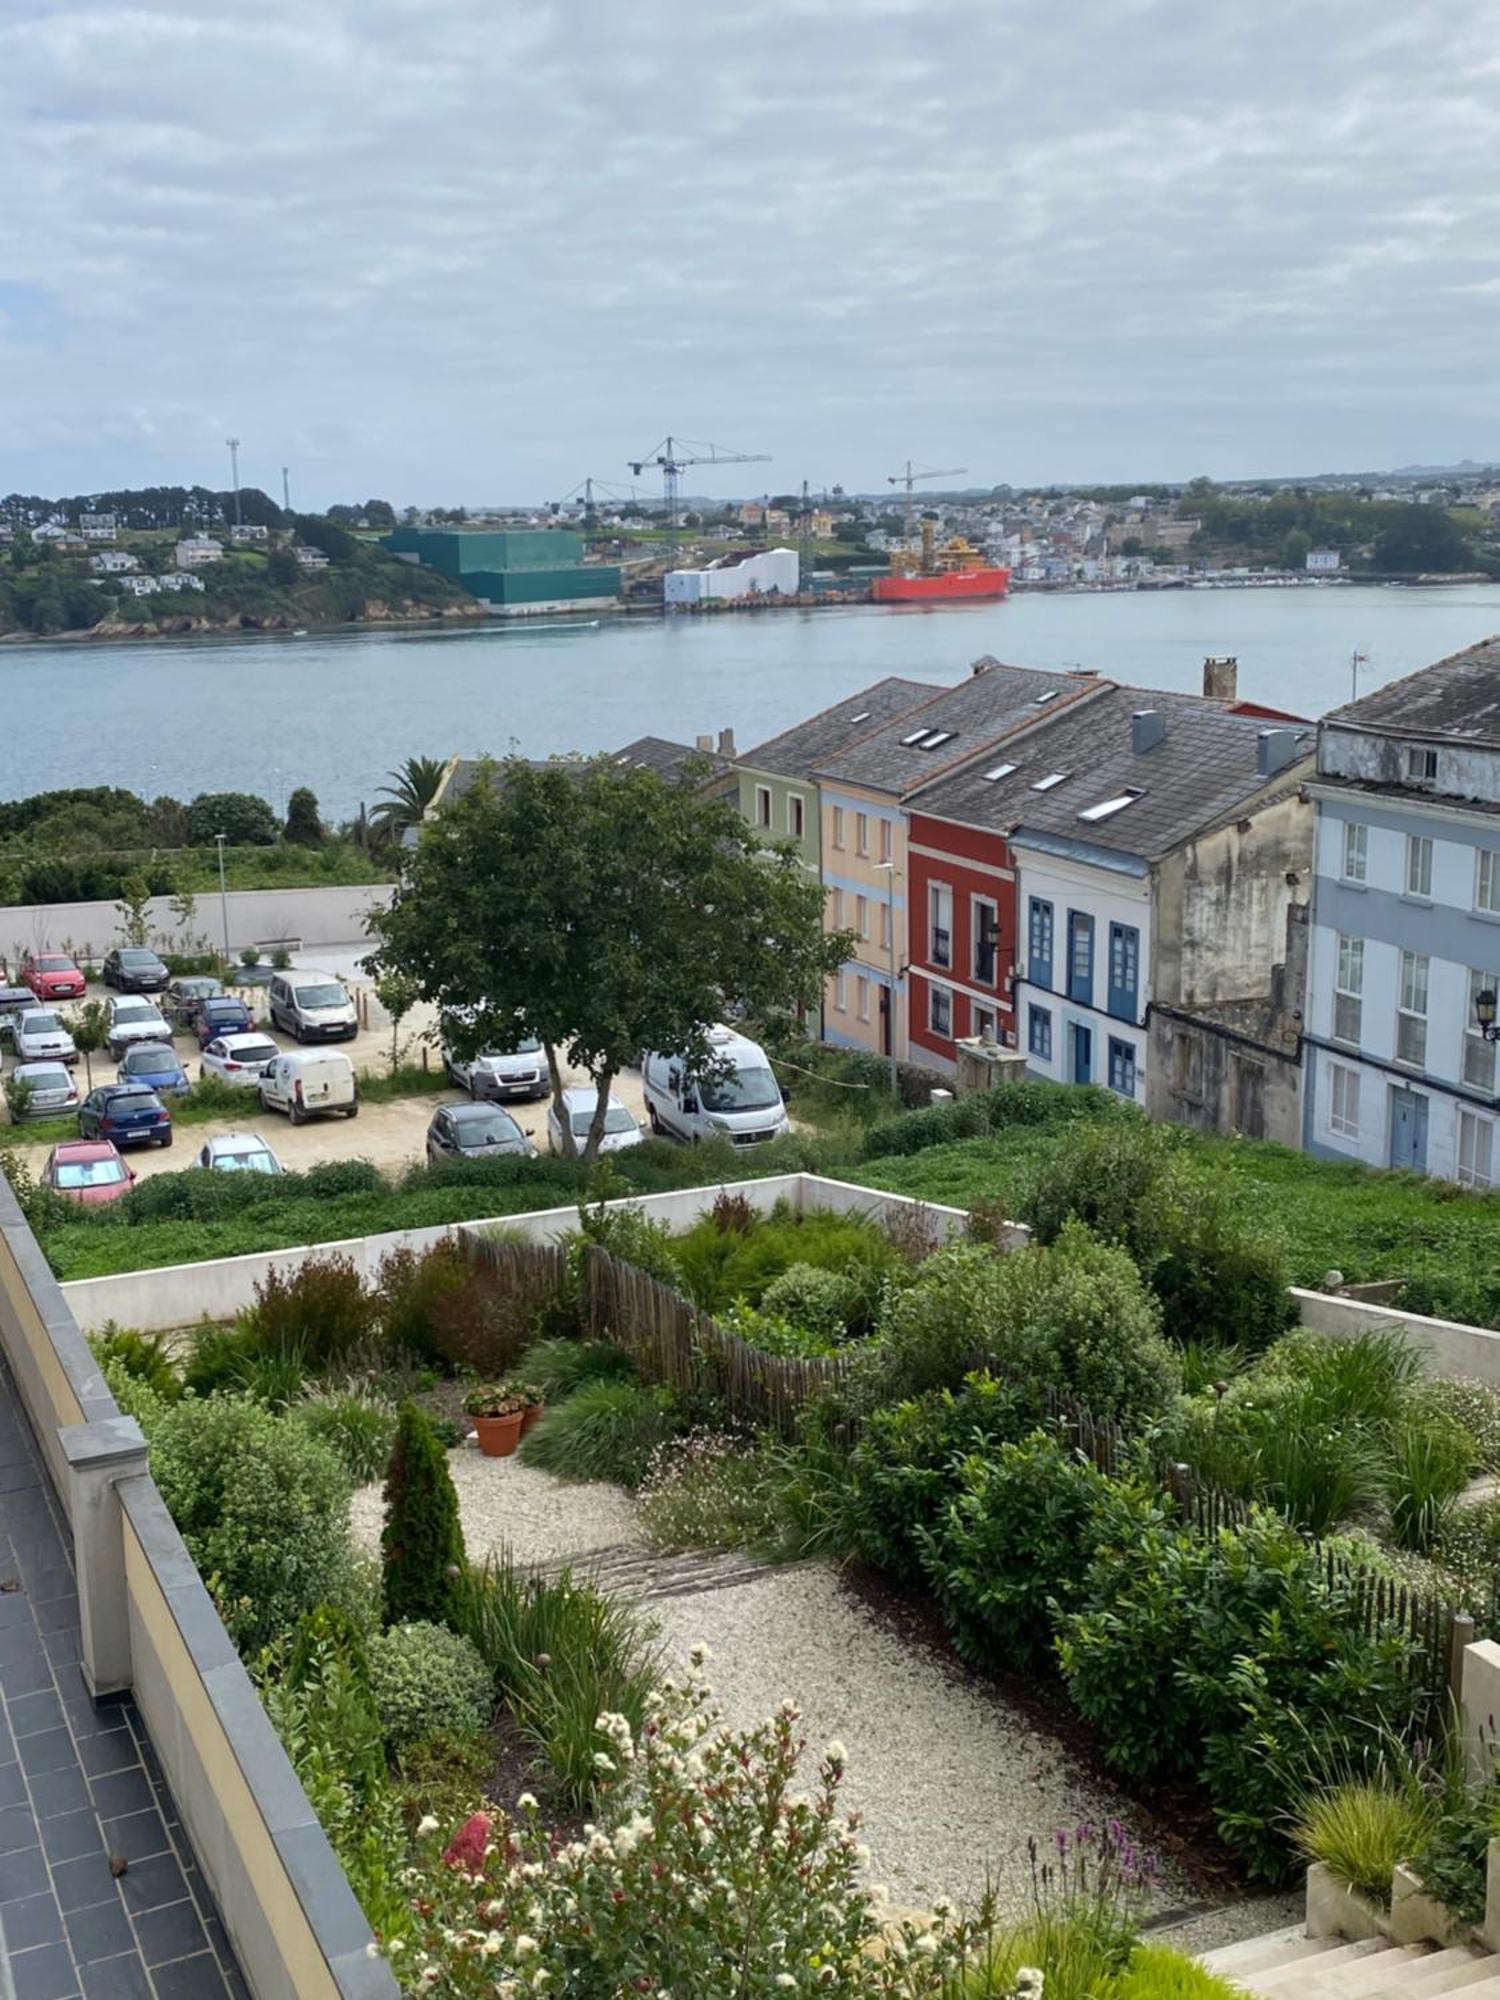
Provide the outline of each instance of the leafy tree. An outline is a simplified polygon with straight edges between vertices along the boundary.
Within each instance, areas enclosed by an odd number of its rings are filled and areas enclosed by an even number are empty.
[[[307,546],[321,550],[334,563],[347,563],[357,555],[359,545],[346,530],[323,516],[297,515],[294,519],[294,526],[299,540]]]
[[[128,946],[142,948],[149,944],[150,924],[148,909],[152,893],[146,878],[137,873],[126,878],[115,908],[119,920],[118,929],[122,943]]]
[[[1446,510],[1434,505],[1414,504],[1403,508],[1399,516],[1375,538],[1373,553],[1374,567],[1379,571],[1395,573],[1450,572],[1464,570],[1471,566],[1471,555],[1466,540]]]
[[[442,1448],[427,1417],[410,1401],[402,1406],[384,1489],[385,1517],[382,1534],[384,1622],[388,1627],[415,1620],[451,1625],[456,1603],[456,1588],[465,1560],[457,1497]]]
[[[1312,545],[1309,534],[1303,528],[1294,528],[1284,538],[1280,552],[1280,566],[1285,569],[1294,570],[1303,569]]]
[[[187,809],[187,833],[190,844],[212,846],[216,834],[223,833],[230,845],[273,845],[277,837],[277,818],[268,802],[256,795],[236,793],[197,794]]]
[[[324,843],[326,836],[325,829],[321,821],[316,796],[309,787],[297,787],[290,796],[283,835],[286,842],[307,847],[318,847]]]
[[[108,1036],[108,1012],[106,1003],[96,996],[85,1001],[74,1020],[71,1031],[75,1046],[84,1059],[88,1089],[92,1090],[91,1056],[106,1047]]]
[[[691,1075],[714,1073],[707,1027],[737,1005],[759,1018],[805,1005],[852,949],[852,934],[823,935],[821,885],[808,879],[791,845],[762,846],[732,806],[644,770],[557,761],[539,767],[517,759],[487,768],[425,828],[419,844],[405,855],[393,905],[371,915],[377,947],[368,963],[379,977],[396,970],[414,976],[422,996],[456,1019],[451,1040],[461,1056],[531,1033],[544,1044],[554,1090],[562,1089],[562,1058],[586,1070],[598,1090],[598,1105],[582,1157],[596,1157],[614,1076],[648,1049],[681,1053]],[[563,1149],[577,1151],[567,1120],[562,1121]]]
[[[392,782],[377,795],[378,802],[369,817],[369,824],[376,836],[396,840],[410,827],[420,822],[436,793],[446,767],[444,760],[430,757],[409,757],[398,771],[387,773]]]
[[[279,546],[270,551],[267,560],[266,573],[267,581],[279,588],[295,587],[302,575],[301,566],[288,547]]]

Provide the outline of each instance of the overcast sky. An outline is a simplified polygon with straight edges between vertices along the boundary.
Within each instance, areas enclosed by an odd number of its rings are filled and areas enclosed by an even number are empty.
[[[720,495],[835,483],[873,489],[909,455],[978,483],[1295,473],[1500,455],[1500,0],[584,0],[0,0],[0,491],[75,491],[158,481],[228,483],[227,435],[240,436],[242,478],[278,493],[283,462],[304,506],[379,494],[400,504],[560,497],[586,474],[615,481],[668,430],[773,458],[683,482]]]

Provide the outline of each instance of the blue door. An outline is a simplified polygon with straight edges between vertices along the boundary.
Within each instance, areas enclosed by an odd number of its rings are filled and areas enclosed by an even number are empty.
[[[1075,1023],[1070,1025],[1071,1060],[1070,1065],[1071,1075],[1070,1080],[1076,1083],[1090,1083],[1092,1076],[1092,1029]]]
[[[1393,1088],[1391,1095],[1392,1102],[1390,1163],[1392,1167],[1423,1173],[1427,1167],[1428,1103],[1427,1097],[1403,1088]]]

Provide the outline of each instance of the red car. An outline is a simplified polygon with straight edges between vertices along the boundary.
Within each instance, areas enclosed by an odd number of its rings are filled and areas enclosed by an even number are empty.
[[[87,1205],[100,1205],[120,1199],[136,1181],[136,1175],[125,1164],[115,1145],[110,1140],[79,1140],[63,1141],[53,1148],[40,1177],[40,1185],[60,1195]]]
[[[64,954],[27,952],[22,960],[21,981],[43,1002],[82,998],[86,992],[84,976],[72,958]]]

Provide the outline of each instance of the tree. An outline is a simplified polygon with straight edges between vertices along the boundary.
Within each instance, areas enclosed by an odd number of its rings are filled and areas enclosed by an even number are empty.
[[[390,971],[377,980],[374,987],[376,998],[390,1017],[392,1033],[391,1056],[391,1072],[395,1074],[400,1064],[400,1048],[399,1033],[401,1021],[421,997],[417,981],[408,974],[398,971]]]
[[[409,1401],[402,1406],[384,1488],[385,1517],[382,1533],[384,1623],[389,1626],[415,1620],[451,1625],[465,1554],[457,1498],[443,1451],[426,1415]]]
[[[84,1060],[88,1090],[92,1090],[91,1056],[106,1046],[108,1038],[108,1010],[105,1002],[96,997],[87,1000],[79,1010],[71,1029],[74,1045]]]
[[[282,838],[288,843],[311,847],[320,847],[326,838],[325,830],[321,821],[316,796],[309,787],[297,787],[290,796]]]
[[[270,551],[267,561],[267,581],[280,588],[289,588],[297,585],[302,573],[301,566],[288,547],[279,546]]]
[[[255,794],[225,793],[197,795],[188,806],[186,830],[189,843],[211,847],[217,834],[223,833],[229,845],[273,845],[277,837],[277,818],[268,802]]]
[[[1303,528],[1293,528],[1284,537],[1279,554],[1280,567],[1289,570],[1303,570],[1312,545],[1310,536]]]
[[[151,898],[151,889],[144,876],[137,873],[126,878],[122,885],[120,898],[114,906],[120,921],[117,927],[124,945],[142,949],[149,943],[150,931],[149,905]]]
[[[1376,537],[1373,550],[1373,567],[1378,571],[1398,574],[1449,573],[1470,568],[1473,561],[1465,538],[1448,513],[1437,505],[1413,504],[1402,508],[1398,516]]]
[[[409,757],[398,771],[387,773],[392,782],[377,795],[379,801],[369,817],[370,826],[378,837],[397,840],[410,827],[420,822],[437,791],[446,767],[444,760],[426,757]]]
[[[474,783],[425,827],[419,844],[403,856],[395,900],[370,918],[378,946],[367,962],[377,976],[402,970],[451,1022],[451,1044],[462,1057],[533,1034],[545,1048],[553,1090],[561,1091],[563,1058],[589,1073],[599,1097],[582,1158],[598,1153],[611,1083],[620,1070],[651,1049],[681,1054],[690,1076],[709,1077],[716,1071],[707,1028],[736,1007],[758,1017],[807,1005],[853,948],[852,933],[824,936],[821,884],[809,879],[791,845],[763,846],[731,805],[642,769],[623,770],[609,761],[533,766],[515,759],[482,769]],[[560,1128],[565,1152],[578,1151],[567,1119]]]
[[[308,546],[321,550],[334,563],[346,563],[356,555],[359,545],[351,534],[325,517],[305,515],[294,516],[294,527],[299,541]]]

